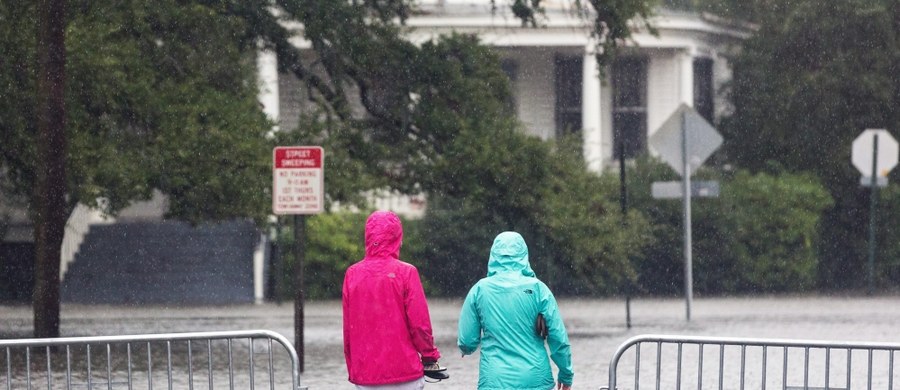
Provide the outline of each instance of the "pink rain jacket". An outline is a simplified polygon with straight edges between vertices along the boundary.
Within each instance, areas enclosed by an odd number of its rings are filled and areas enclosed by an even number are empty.
[[[440,357],[440,353],[434,343],[430,318],[426,300],[417,269],[412,265],[398,260],[402,239],[402,228],[399,218],[392,212],[376,211],[367,219],[365,236],[366,254],[365,258],[349,267],[345,274],[342,292],[344,351],[350,382],[359,385],[379,385],[406,382],[423,377],[423,359],[436,362]]]

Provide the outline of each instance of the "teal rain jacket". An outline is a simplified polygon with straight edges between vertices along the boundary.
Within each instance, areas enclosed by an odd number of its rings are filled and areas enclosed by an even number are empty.
[[[536,315],[543,314],[549,329],[548,341],[550,356],[559,369],[558,381],[571,386],[573,378],[570,345],[557,303],[552,293],[544,283],[537,279],[529,264],[527,247],[523,238],[517,232],[503,232],[495,238],[490,255],[487,277],[482,279],[471,288],[463,304],[459,324],[458,345],[463,355],[473,354],[481,344],[481,352],[478,389],[545,390],[553,388],[555,384],[543,339],[535,332]]]

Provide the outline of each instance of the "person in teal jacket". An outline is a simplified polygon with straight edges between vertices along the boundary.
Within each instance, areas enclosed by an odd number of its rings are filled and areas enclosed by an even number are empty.
[[[521,235],[515,232],[503,232],[495,238],[490,254],[487,277],[481,279],[470,290],[463,304],[459,321],[458,346],[464,356],[474,353],[481,346],[478,390],[510,389],[525,390],[571,389],[573,378],[570,343],[555,298],[547,286],[537,278],[529,263],[527,246]],[[558,368],[558,382],[554,382],[550,364],[551,358]],[[543,318],[546,332],[540,332],[537,322],[539,313]],[[548,359],[544,336],[551,352]]]

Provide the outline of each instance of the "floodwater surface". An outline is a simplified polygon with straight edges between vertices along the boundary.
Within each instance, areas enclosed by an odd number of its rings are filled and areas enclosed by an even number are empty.
[[[560,299],[560,308],[571,340],[575,378],[574,389],[596,389],[607,384],[609,362],[618,346],[631,337],[642,334],[688,335],[844,341],[900,342],[900,297],[782,297],[700,298],[693,301],[690,321],[686,320],[685,302],[681,299],[634,299],[631,303],[631,328],[626,327],[625,300],[605,299]],[[293,341],[293,304],[272,304],[210,307],[143,307],[62,305],[62,336],[93,336],[156,333],[264,329],[278,332]],[[316,301],[305,304],[304,361],[301,384],[312,389],[350,389],[343,360],[340,301]],[[426,386],[430,390],[475,389],[478,381],[478,354],[462,358],[456,347],[456,332],[461,300],[431,299],[429,303],[436,341],[443,355],[440,363],[448,368],[451,379]],[[0,306],[0,336],[7,338],[30,338],[32,313],[29,306]]]

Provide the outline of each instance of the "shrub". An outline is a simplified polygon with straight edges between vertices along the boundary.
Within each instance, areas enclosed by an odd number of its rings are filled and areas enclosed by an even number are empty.
[[[784,173],[772,174],[751,174],[745,171],[727,172],[705,169],[698,173],[695,180],[719,180],[721,193],[719,198],[692,199],[693,272],[696,291],[704,293],[728,293],[804,291],[814,287],[818,262],[816,242],[822,213],[831,206],[832,200],[820,182],[810,175]],[[684,280],[683,237],[683,205],[679,200],[659,200],[650,198],[650,182],[675,179],[674,174],[656,161],[645,159],[638,162],[631,171],[633,207],[642,211],[651,219],[655,240],[636,261],[640,284],[646,292],[654,294],[682,294]]]
[[[340,213],[325,213],[307,217],[305,259],[303,266],[304,276],[305,297],[309,299],[340,298],[344,271],[353,263],[363,258],[365,253],[364,234],[364,225],[368,214],[342,212]],[[277,243],[279,254],[276,267],[276,296],[280,299],[293,300],[295,252],[292,222],[286,222],[280,230]]]

